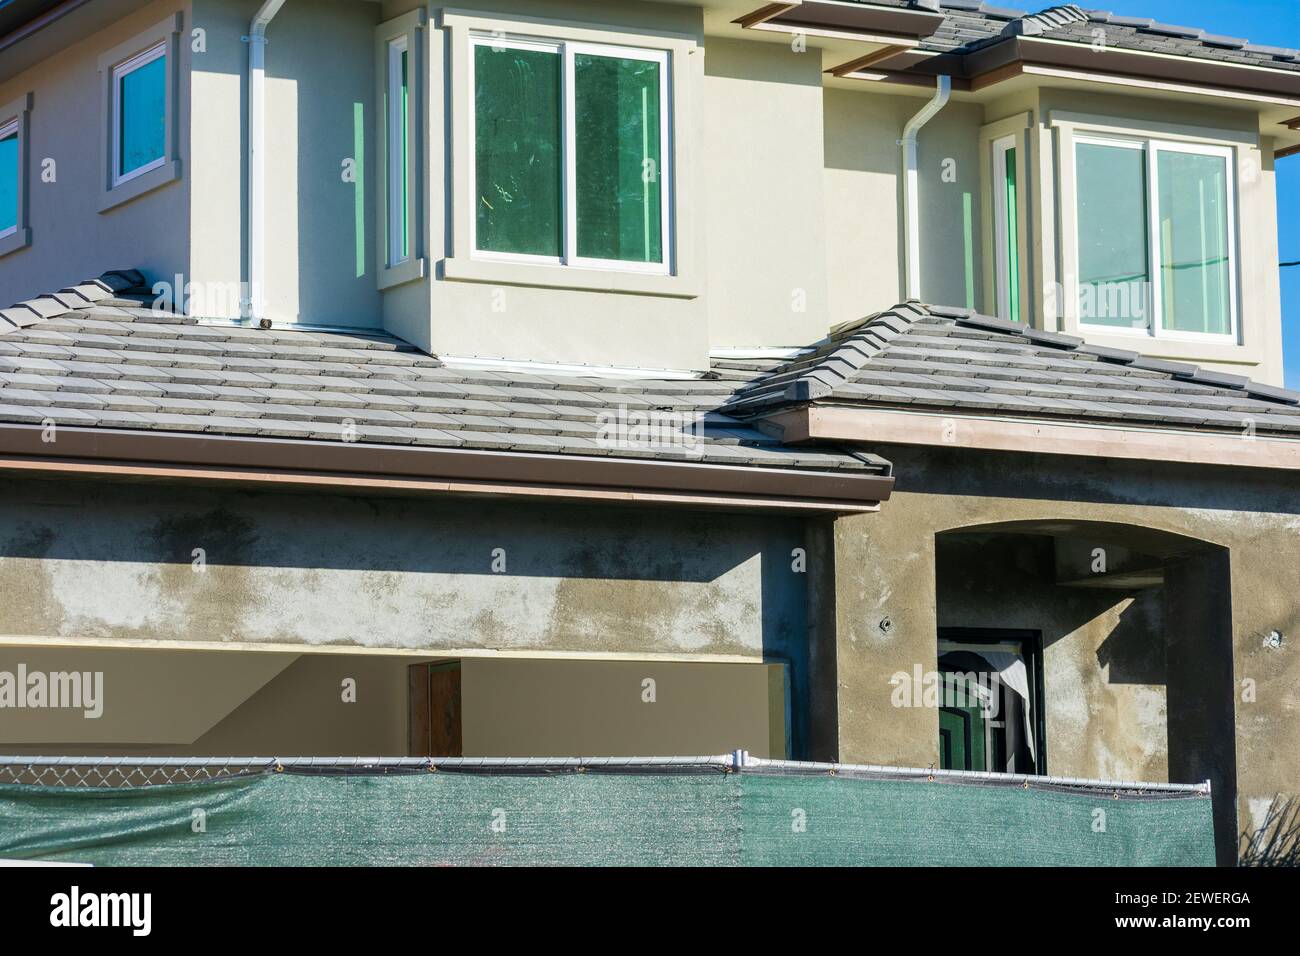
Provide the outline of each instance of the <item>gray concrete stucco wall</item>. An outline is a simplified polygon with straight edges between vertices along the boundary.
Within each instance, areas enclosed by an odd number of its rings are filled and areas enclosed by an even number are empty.
[[[0,585],[9,598],[0,609],[0,634],[160,646],[173,642],[498,652],[621,653],[778,659],[796,653],[804,633],[804,575],[791,570],[791,551],[802,542],[796,519],[618,508],[585,508],[442,498],[372,498],[173,488],[164,496],[144,484],[8,481],[0,511]]]
[[[1261,825],[1273,800],[1300,792],[1300,581],[1300,501],[1288,476],[1251,470],[884,446],[871,449],[893,460],[899,480],[896,492],[879,514],[839,519],[826,560],[834,563],[835,605],[829,620],[818,619],[825,640],[834,634],[838,758],[847,761],[922,766],[938,762],[937,715],[933,709],[892,707],[889,680],[894,672],[936,668],[936,630],[943,623],[1055,629],[1063,634],[1062,654],[1048,653],[1047,672],[1062,695],[1054,703],[1049,685],[1048,772],[1093,777],[1139,777],[1171,759],[1156,747],[1162,716],[1154,649],[1133,645],[1127,626],[1146,633],[1166,612],[1141,599],[1113,592],[1075,597],[1040,610],[1018,590],[986,593],[979,601],[939,599],[936,570],[936,534],[1008,522],[1116,523],[1194,539],[1226,550],[1230,577],[1231,643],[1233,701],[1217,704],[1234,708],[1238,831],[1250,832]],[[1207,640],[1198,642],[1196,653],[1217,655],[1213,663],[1223,664],[1224,648]],[[1194,733],[1222,738],[1229,728],[1199,726]],[[1119,637],[1131,649],[1119,659],[1108,652]]]

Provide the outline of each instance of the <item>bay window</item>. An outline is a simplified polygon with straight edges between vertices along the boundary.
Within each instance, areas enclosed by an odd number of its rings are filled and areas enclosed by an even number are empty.
[[[473,247],[475,257],[554,265],[660,273],[670,272],[669,57],[668,52],[570,41],[474,34],[471,38],[470,76],[472,93]]]
[[[1154,335],[1223,340],[1237,336],[1235,220],[1231,148],[1160,140],[1077,136],[1075,142],[1079,317],[1082,325]]]

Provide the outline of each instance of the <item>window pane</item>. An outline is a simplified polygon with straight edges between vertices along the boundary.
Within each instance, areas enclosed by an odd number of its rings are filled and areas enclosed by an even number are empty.
[[[475,45],[476,246],[481,250],[560,257],[562,251],[560,82],[562,57],[554,52]]]
[[[1016,322],[1020,322],[1018,239],[1018,202],[1016,149],[1012,146],[1004,152],[1005,174],[1005,194],[1006,220],[1004,224],[1004,231],[1008,309],[1007,318]]]
[[[576,162],[577,252],[580,257],[626,261],[662,263],[660,121],[660,66],[656,62],[579,54],[574,56]]]
[[[18,146],[18,137],[15,132],[0,139],[0,234],[17,227],[17,203],[19,183]]]
[[[390,266],[406,261],[410,254],[408,211],[410,142],[409,137],[409,56],[402,40],[391,42],[389,46],[387,105],[388,115],[388,224],[388,262]]]
[[[1226,187],[1227,165],[1225,157],[1161,150],[1157,154],[1159,191],[1160,261],[1163,328],[1179,331],[1230,334],[1229,234]]]
[[[1148,254],[1148,214],[1144,149],[1082,143],[1077,146],[1076,176],[1079,255],[1079,319],[1086,324],[1147,328]]]
[[[119,175],[125,175],[164,156],[165,143],[166,57],[160,57],[119,78],[120,114],[120,140]]]
[[[401,78],[400,116],[401,138],[401,194],[400,198],[401,240],[400,256],[404,259],[409,256],[408,192],[409,178],[409,65],[408,51],[403,50],[401,54],[400,72]]]

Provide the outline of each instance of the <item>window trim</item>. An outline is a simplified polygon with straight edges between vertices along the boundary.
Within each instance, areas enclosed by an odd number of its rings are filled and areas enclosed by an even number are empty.
[[[1023,193],[1018,172],[1021,153],[1018,135],[1012,134],[992,140],[992,174],[994,209],[994,268],[996,311],[998,316],[1013,321],[1023,321],[1024,305],[1020,292],[1020,281],[1024,263],[1019,254],[1019,228]],[[1013,169],[1017,169],[1017,204],[1015,219],[1016,235],[1011,235],[1012,220],[1008,211],[1006,185],[1008,174],[1007,157],[1014,149],[1015,155]],[[1010,272],[1010,250],[1014,247],[1017,251],[1014,289],[1017,315],[1012,315],[1011,301],[1013,289]]]
[[[470,256],[477,260],[539,265],[562,268],[664,275],[674,274],[674,219],[673,160],[672,63],[670,50],[621,44],[474,31],[469,34],[468,80],[469,114],[468,133],[470,162],[476,162],[476,121],[475,50],[481,46],[553,52],[561,57],[560,195],[562,211],[562,249],[559,257],[482,250],[477,246],[476,165],[470,175]],[[655,62],[659,67],[660,238],[662,262],[607,259],[580,256],[577,251],[577,203],[576,108],[575,57],[580,54]]]
[[[424,105],[427,13],[422,7],[380,24],[375,28],[376,102],[384,105],[377,108],[377,148],[379,152],[376,212],[376,253],[377,285],[381,291],[426,278],[426,240],[423,225],[423,188],[427,151]],[[395,76],[393,47],[402,44],[407,54],[406,165],[404,171],[391,143],[399,110],[390,95]],[[405,174],[406,255],[400,258],[394,257],[399,227],[391,213],[395,200],[401,193],[400,177]]]
[[[164,141],[162,155],[141,166],[126,172],[122,172],[122,83],[127,77],[160,59],[164,59],[164,86],[167,81],[168,43],[163,40],[131,58],[113,67],[111,73],[112,102],[111,119],[112,158],[111,177],[112,186],[117,187],[164,165],[167,161],[166,132],[167,117],[166,95],[164,99]]]
[[[182,116],[182,78],[186,75],[182,67],[183,48],[179,40],[183,25],[183,14],[178,12],[100,55],[97,60],[100,77],[100,147],[102,167],[99,212],[105,214],[143,195],[179,179],[182,175],[181,144]],[[164,153],[162,158],[125,175],[120,174],[120,98],[118,90],[118,79],[160,57],[165,57]]]
[[[610,21],[602,9],[584,20],[444,8],[435,14],[438,33],[429,48],[431,72],[449,77],[445,95],[431,98],[428,112],[441,148],[428,155],[431,190],[426,200],[433,220],[428,234],[436,257],[436,279],[461,284],[517,287],[529,290],[567,291],[695,300],[703,294],[702,254],[703,204],[696,199],[702,161],[697,116],[704,77],[702,50],[696,30],[667,27],[637,28]],[[475,258],[471,254],[470,219],[474,209],[465,202],[474,193],[470,173],[468,87],[469,34],[474,31],[526,34],[533,37],[666,50],[672,53],[669,79],[673,110],[672,167],[673,228],[672,273],[663,274],[570,267],[561,268]]]
[[[1072,201],[1076,268],[1081,241],[1079,219],[1078,150],[1080,145],[1097,145],[1142,150],[1147,202],[1147,291],[1144,304],[1148,317],[1146,329],[1091,323],[1079,316],[1078,327],[1085,332],[1116,335],[1142,340],[1181,341],[1219,344],[1241,344],[1241,328],[1238,271],[1240,267],[1235,147],[1228,145],[1168,139],[1158,135],[1132,135],[1102,131],[1080,130],[1070,139],[1071,163],[1075,170]],[[1224,333],[1192,332],[1165,328],[1163,311],[1163,280],[1160,267],[1162,238],[1159,226],[1159,155],[1162,151],[1220,157],[1224,160],[1226,229],[1228,252],[1228,293],[1229,331]],[[1077,282],[1075,300],[1083,283]]]
[[[29,93],[17,99],[0,105],[0,138],[4,138],[13,133],[17,134],[16,205],[15,225],[0,234],[0,258],[31,245],[32,232],[30,228],[29,211],[30,154],[28,137],[33,96]]]
[[[16,140],[17,151],[15,166],[15,220],[13,226],[6,228],[0,229],[0,241],[16,234],[21,227],[21,212],[18,195],[22,190],[23,169],[22,157],[21,128],[19,119],[15,118],[8,121],[0,120],[0,143],[12,137]]]

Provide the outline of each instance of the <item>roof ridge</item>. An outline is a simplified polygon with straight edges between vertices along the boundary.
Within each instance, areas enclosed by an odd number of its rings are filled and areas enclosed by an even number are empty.
[[[65,315],[72,312],[91,308],[126,294],[150,291],[146,278],[139,270],[109,270],[95,278],[85,280],[81,283],[16,303],[7,308],[0,309],[0,336],[16,328],[27,328],[48,319]]]
[[[900,334],[913,326],[916,322],[929,316],[928,307],[915,300],[908,300],[889,309],[835,326],[815,351],[785,363],[736,390],[723,406],[736,408],[783,401],[792,402],[810,401],[829,395],[837,385],[845,383]]]
[[[1010,22],[1003,31],[1004,35],[1036,35],[1072,22],[1083,22],[1089,20],[1089,13],[1075,3],[1068,3],[1046,8],[1037,12],[1028,14]]]

